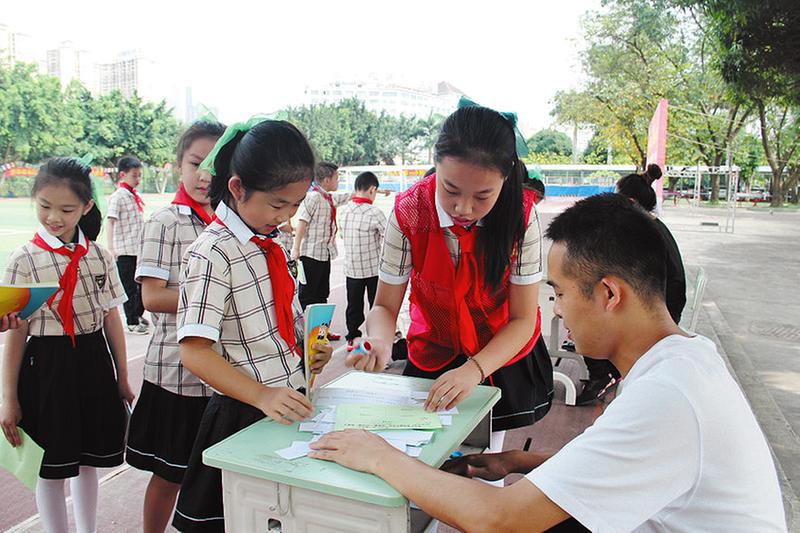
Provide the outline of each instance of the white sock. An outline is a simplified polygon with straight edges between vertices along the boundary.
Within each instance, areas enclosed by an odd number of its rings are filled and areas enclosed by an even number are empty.
[[[95,533],[97,526],[98,475],[97,469],[93,467],[81,466],[79,476],[70,479],[70,488],[72,499],[77,533]]]
[[[40,516],[42,525],[46,533],[64,533],[68,531],[68,524],[63,479],[47,479],[39,478],[36,485],[35,496],[37,506]]]

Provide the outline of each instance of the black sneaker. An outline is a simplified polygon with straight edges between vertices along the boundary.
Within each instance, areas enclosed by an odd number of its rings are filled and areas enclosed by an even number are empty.
[[[146,319],[143,317],[139,317],[138,321],[140,325],[144,325],[144,326],[148,327],[150,326],[150,322]]]
[[[575,346],[574,342],[568,339],[562,343],[561,350],[562,348],[562,350],[574,353],[576,352]]]
[[[581,392],[577,397],[575,405],[579,406],[590,404],[599,399],[609,391],[612,385],[616,383],[616,380],[609,378],[600,379],[582,380],[585,383]]]

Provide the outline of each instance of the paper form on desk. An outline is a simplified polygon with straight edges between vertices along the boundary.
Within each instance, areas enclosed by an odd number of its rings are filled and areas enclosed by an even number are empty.
[[[354,404],[346,404],[337,406],[335,430],[340,430],[349,428],[382,430],[387,429],[438,429],[442,427],[441,421],[436,413],[430,413],[417,406],[394,405]]]

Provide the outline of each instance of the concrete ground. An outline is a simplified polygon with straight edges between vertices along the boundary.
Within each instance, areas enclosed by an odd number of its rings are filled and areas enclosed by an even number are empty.
[[[737,209],[734,233],[724,233],[726,209],[666,205],[663,217],[679,244],[686,267],[690,296],[697,269],[704,266],[709,277],[697,331],[713,339],[724,355],[750,401],[774,453],[780,474],[790,531],[800,531],[800,437],[800,273],[800,210]],[[133,532],[142,530],[141,510],[144,490],[148,477],[145,473],[124,466],[102,472],[99,509],[99,532]],[[556,388],[556,403],[550,413],[535,426],[511,431],[506,440],[506,449],[520,448],[527,437],[532,437],[534,449],[555,450],[576,436],[602,412],[603,405],[568,407],[563,404],[563,389]],[[0,473],[0,531],[42,532],[32,494],[6,472]],[[128,350],[132,387],[139,389],[147,337],[128,335]],[[334,324],[334,331],[344,332],[343,311],[346,300],[341,259],[333,264],[331,301],[343,307]],[[569,199],[552,198],[539,205],[543,227],[573,201]],[[540,298],[543,310],[545,334],[549,334],[550,289],[542,287]],[[345,370],[341,360],[334,360],[321,376],[323,383]]]

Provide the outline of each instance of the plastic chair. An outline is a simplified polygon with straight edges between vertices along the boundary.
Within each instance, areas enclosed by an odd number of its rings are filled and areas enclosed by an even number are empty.
[[[697,272],[695,283],[690,316],[687,329],[692,332],[695,331],[699,317],[699,310],[708,280],[707,274],[704,268],[700,267]]]

